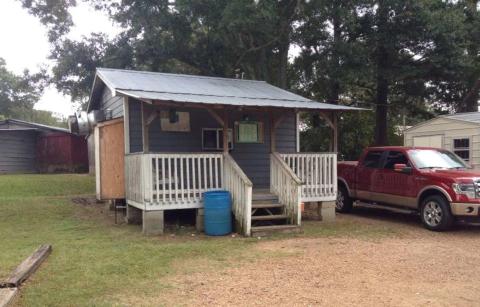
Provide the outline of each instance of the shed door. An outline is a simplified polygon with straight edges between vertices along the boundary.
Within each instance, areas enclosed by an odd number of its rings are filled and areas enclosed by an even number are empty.
[[[413,138],[413,146],[420,147],[427,147],[442,148],[443,144],[443,135],[434,135],[432,136],[418,136]]]
[[[124,175],[124,133],[123,120],[117,119],[98,125],[95,130],[96,170],[97,198],[101,200],[125,198]]]

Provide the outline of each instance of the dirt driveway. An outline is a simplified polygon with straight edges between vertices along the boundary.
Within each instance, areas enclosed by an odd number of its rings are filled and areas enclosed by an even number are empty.
[[[450,233],[436,233],[425,230],[418,224],[416,217],[395,214],[372,210],[357,210],[356,215],[340,216],[337,223],[341,225],[371,225],[393,229],[392,235],[378,236],[352,236],[348,235],[270,240],[255,245],[255,251],[269,256],[232,264],[221,270],[202,269],[200,262],[197,271],[174,275],[170,281],[171,287],[159,297],[148,303],[160,302],[167,305],[215,305],[230,306],[234,305],[253,306],[279,305],[286,306],[298,305],[309,306],[321,305],[332,306],[345,305],[404,306],[420,305],[439,306],[471,306],[480,304],[480,227],[459,227]]]

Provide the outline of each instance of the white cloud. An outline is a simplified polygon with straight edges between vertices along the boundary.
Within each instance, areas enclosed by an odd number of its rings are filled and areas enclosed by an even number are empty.
[[[45,65],[51,67],[53,63],[47,59],[50,48],[48,41],[46,28],[33,16],[29,15],[17,0],[0,0],[0,36],[1,40],[0,47],[0,56],[6,60],[8,69],[18,74],[22,73],[24,69],[28,69],[33,72],[39,71],[40,66]],[[100,31],[105,33],[112,37],[120,31],[108,18],[100,12],[96,11],[85,3],[79,1],[79,5],[71,10],[72,17],[75,24],[68,38],[75,39],[79,39],[83,36],[87,36],[91,33]],[[61,94],[53,87],[49,87],[35,107],[36,109],[52,111],[62,116],[66,116],[73,113],[75,108],[70,101],[70,97]]]

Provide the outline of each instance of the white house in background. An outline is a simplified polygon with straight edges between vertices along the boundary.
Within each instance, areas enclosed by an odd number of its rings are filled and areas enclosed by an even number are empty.
[[[480,112],[473,112],[469,113],[461,113],[450,115],[440,116],[417,125],[405,130],[404,137],[404,142],[405,146],[422,146],[442,148],[450,150],[454,152],[475,168],[480,168]]]

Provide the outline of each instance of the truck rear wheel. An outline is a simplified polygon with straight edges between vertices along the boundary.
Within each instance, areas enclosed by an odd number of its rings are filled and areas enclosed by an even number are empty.
[[[443,197],[439,195],[433,195],[428,197],[424,200],[422,204],[420,213],[422,221],[425,227],[430,230],[435,231],[444,231],[449,229],[453,226],[454,218],[450,211],[448,201]]]
[[[336,211],[342,213],[347,213],[351,211],[353,207],[353,201],[350,197],[347,190],[343,185],[339,185],[337,194],[336,207]]]

